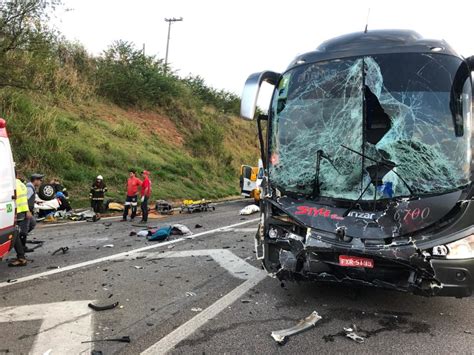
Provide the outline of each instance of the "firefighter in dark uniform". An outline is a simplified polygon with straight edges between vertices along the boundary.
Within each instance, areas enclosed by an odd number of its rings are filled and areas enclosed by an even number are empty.
[[[100,175],[98,175],[91,188],[90,192],[91,206],[94,212],[96,213],[95,220],[100,220],[100,214],[103,213],[103,209],[104,203],[105,193],[107,190],[103,177]]]

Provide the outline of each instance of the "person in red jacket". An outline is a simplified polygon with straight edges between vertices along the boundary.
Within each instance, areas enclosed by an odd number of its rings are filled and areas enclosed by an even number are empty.
[[[136,177],[136,171],[130,168],[129,173],[129,177],[127,181],[127,194],[123,216],[122,221],[126,221],[130,207],[131,207],[131,221],[133,221],[136,215],[137,211],[138,189],[142,185],[142,181]]]
[[[151,195],[151,181],[149,177],[150,173],[146,170],[142,171],[143,181],[141,187],[141,204],[142,218],[141,222],[143,223],[147,223],[148,215],[148,202]]]

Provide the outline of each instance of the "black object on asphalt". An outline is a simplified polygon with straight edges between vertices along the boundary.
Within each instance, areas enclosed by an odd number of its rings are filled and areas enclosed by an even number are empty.
[[[203,226],[199,224],[197,224],[196,223],[195,228],[202,228]]]
[[[69,251],[69,247],[65,246],[67,247],[61,247],[56,250],[51,254],[54,255],[60,252],[63,252],[61,253],[65,254]]]
[[[130,343],[131,341],[130,337],[128,336],[123,336],[120,338],[102,339],[101,339],[86,341],[80,342],[83,343],[99,342],[108,341],[121,342],[126,343]]]
[[[57,266],[51,265],[53,266],[48,266],[47,269],[59,269],[60,267],[61,266]]]
[[[103,355],[103,352],[99,350],[92,350],[91,353],[91,355]]]
[[[115,303],[103,306],[98,306],[91,303],[87,304],[89,305],[87,306],[95,311],[101,311],[108,310],[116,308],[119,304],[119,302],[115,302]]]
[[[130,236],[136,236],[137,234],[137,232],[133,231],[131,231],[129,235]]]

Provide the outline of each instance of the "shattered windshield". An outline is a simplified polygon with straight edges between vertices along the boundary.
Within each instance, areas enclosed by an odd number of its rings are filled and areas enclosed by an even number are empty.
[[[342,59],[299,66],[284,74],[274,95],[272,106],[269,177],[277,188],[289,192],[353,200],[359,198],[366,200],[447,192],[469,184],[470,167],[471,109],[467,104],[471,99],[471,83],[467,66],[458,58],[439,54],[406,53]]]

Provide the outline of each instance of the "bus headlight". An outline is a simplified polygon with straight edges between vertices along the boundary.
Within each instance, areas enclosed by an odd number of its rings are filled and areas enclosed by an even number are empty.
[[[474,258],[474,234],[454,242],[450,243],[446,245],[448,249],[448,253],[446,256],[447,259],[463,259]]]

